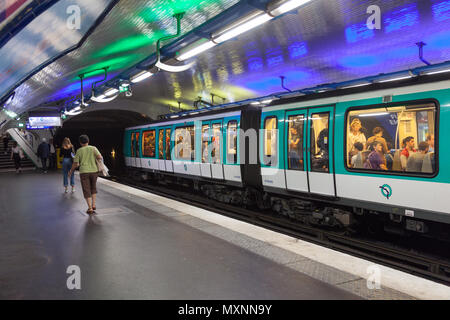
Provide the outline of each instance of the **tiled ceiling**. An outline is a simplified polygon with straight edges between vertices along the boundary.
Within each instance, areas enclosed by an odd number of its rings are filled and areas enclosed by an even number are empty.
[[[198,56],[194,67],[182,73],[172,73],[161,71],[151,78],[133,86],[133,96],[125,107],[132,109],[133,101],[145,102],[150,106],[177,106],[180,101],[183,108],[190,108],[199,96],[210,102],[212,93],[224,98],[216,98],[216,102],[230,102],[262,96],[282,91],[280,76],[284,76],[286,88],[296,90],[322,84],[338,82],[413,68],[424,65],[419,59],[417,42],[423,41],[427,44],[424,49],[425,59],[434,64],[450,60],[450,0],[313,0],[297,12],[286,14],[234,39],[217,46]],[[108,66],[113,70],[108,76],[113,77],[155,51],[155,41],[162,35],[175,33],[175,20],[171,17],[176,11],[187,11],[182,23],[184,33],[195,28],[236,3],[237,1],[159,1],[128,0],[119,2],[103,22],[81,48],[54,63],[37,74],[18,89],[14,100],[16,111],[22,112],[44,102],[76,94],[79,89],[78,73]],[[370,5],[378,5],[382,11],[382,30],[371,30],[366,27],[367,9]],[[97,80],[102,77],[98,76],[88,80]]]

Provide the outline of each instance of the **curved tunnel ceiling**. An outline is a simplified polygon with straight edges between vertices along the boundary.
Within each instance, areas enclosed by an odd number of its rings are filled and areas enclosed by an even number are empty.
[[[217,46],[198,56],[196,65],[189,70],[181,73],[160,72],[146,81],[133,86],[133,97],[128,99],[128,107],[132,110],[134,101],[148,104],[148,108],[166,106],[178,107],[178,100],[184,108],[189,108],[199,96],[209,102],[211,92],[224,98],[226,103],[251,98],[282,91],[280,76],[286,77],[285,85],[292,90],[328,83],[338,82],[418,67],[425,64],[419,60],[417,42],[425,41],[424,54],[429,63],[436,64],[450,60],[450,0],[380,0],[376,1],[360,0],[313,0],[298,11],[286,14],[234,39]],[[78,73],[109,65],[112,70],[108,78],[113,77],[155,51],[155,41],[162,35],[175,32],[175,24],[172,15],[176,10],[187,9],[187,13],[182,23],[184,32],[195,28],[236,3],[238,1],[147,1],[132,0],[120,2],[80,49],[59,60],[43,70],[18,89],[13,107],[18,113],[42,103],[76,94],[79,90]],[[374,4],[379,5],[382,12],[382,30],[371,30],[366,27],[367,7]],[[89,81],[97,80],[101,77],[93,77]]]

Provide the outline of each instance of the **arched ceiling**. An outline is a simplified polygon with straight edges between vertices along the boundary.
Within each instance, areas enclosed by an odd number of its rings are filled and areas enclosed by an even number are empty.
[[[425,65],[419,58],[418,42],[425,42],[424,56],[432,65],[450,60],[450,0],[312,0],[305,6],[270,21],[259,27],[221,44],[197,56],[195,66],[182,73],[159,72],[149,79],[133,86],[133,97],[121,99],[120,108],[146,105],[149,115],[153,107],[163,111],[167,105],[177,107],[180,101],[183,108],[192,108],[193,101],[200,97],[207,101],[211,101],[211,92],[225,99],[217,98],[216,102],[230,102],[262,96],[282,91],[280,76],[285,77],[285,84],[291,91],[323,84],[339,82],[419,67]],[[155,51],[155,43],[158,36],[175,33],[175,21],[171,15],[179,10],[187,11],[182,23],[184,33],[202,25],[239,1],[221,0],[198,1],[128,0],[119,2],[81,48],[55,62],[37,74],[18,89],[12,107],[18,113],[35,107],[43,103],[68,97],[80,91],[77,74],[98,68],[110,66],[109,78],[114,77]],[[381,10],[381,30],[367,29],[367,8],[371,5],[378,5]],[[100,75],[94,76],[87,83],[101,79]],[[100,104],[92,104],[89,108],[97,108]],[[107,102],[101,108],[107,108]]]

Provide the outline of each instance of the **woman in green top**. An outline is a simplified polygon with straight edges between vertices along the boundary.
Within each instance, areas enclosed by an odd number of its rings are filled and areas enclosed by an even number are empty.
[[[87,203],[89,208],[87,211],[88,214],[93,214],[96,209],[96,193],[97,195],[96,183],[98,175],[97,159],[101,160],[103,158],[97,148],[93,146],[89,146],[89,137],[86,135],[82,135],[79,137],[79,141],[82,147],[77,150],[74,160],[73,165],[69,173],[69,177],[77,167],[80,167],[80,178],[84,197]]]

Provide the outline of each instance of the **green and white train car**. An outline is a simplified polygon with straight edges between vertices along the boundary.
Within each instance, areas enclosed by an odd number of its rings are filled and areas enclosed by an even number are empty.
[[[322,211],[323,220],[346,226],[364,216],[380,216],[386,223],[401,229],[424,233],[447,228],[450,224],[450,169],[446,158],[450,156],[450,131],[450,80],[438,82],[406,85],[375,90],[370,88],[360,92],[340,90],[343,93],[319,95],[315,98],[280,99],[263,108],[248,106],[205,113],[128,129],[125,134],[125,153],[127,167],[188,179],[210,185],[219,184],[240,190],[243,197],[253,195],[261,208],[279,199],[285,209],[294,203],[311,202],[316,213]],[[243,137],[249,129],[257,130],[258,164],[245,164],[250,148]],[[195,142],[190,152],[180,155],[177,146],[181,135],[190,135]],[[210,150],[205,152],[206,145],[215,144],[219,154],[212,159]],[[334,213],[329,208],[339,208],[339,214]],[[317,222],[321,215],[316,214],[313,220]]]

